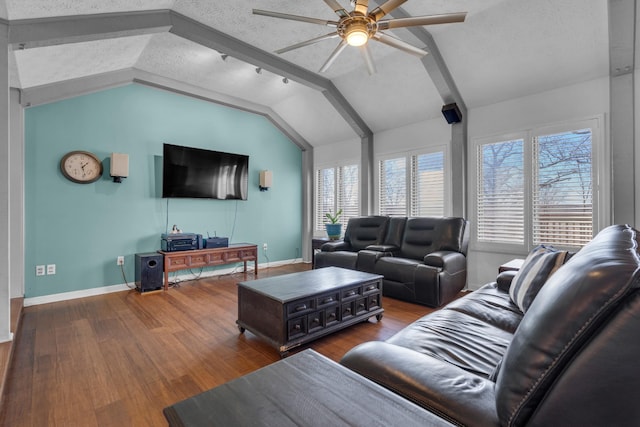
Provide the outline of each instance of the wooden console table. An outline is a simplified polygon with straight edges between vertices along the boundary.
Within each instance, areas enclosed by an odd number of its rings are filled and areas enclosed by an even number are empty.
[[[247,273],[247,261],[254,261],[254,270],[256,277],[258,273],[258,262],[257,245],[246,243],[238,243],[236,244],[231,244],[227,247],[201,249],[197,250],[177,251],[168,252],[166,251],[157,251],[164,256],[164,291],[168,289],[170,272],[194,268],[208,267],[240,262],[244,262],[244,272]]]

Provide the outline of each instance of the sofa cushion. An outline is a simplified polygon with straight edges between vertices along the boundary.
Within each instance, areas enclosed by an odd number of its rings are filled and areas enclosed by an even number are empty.
[[[357,217],[349,219],[345,233],[344,241],[350,244],[351,250],[355,251],[364,250],[367,246],[381,244],[387,233],[387,229],[389,221],[389,216],[367,216],[365,217]]]
[[[414,351],[436,358],[485,378],[489,378],[505,352],[514,334],[461,311],[444,309],[417,320],[387,340],[386,343],[408,348]]]
[[[466,255],[465,234],[466,220],[462,218],[415,217],[406,219],[406,221],[399,257],[414,259],[422,261],[427,254],[437,251],[443,250],[460,252]]]
[[[509,293],[512,300],[519,307],[522,312],[526,312],[536,296],[549,277],[564,263],[567,253],[566,251],[558,251],[552,247],[543,245],[539,245],[530,252],[512,281]]]

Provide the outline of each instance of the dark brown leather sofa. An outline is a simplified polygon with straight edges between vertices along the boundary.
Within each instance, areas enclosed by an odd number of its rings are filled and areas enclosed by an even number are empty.
[[[512,300],[508,291],[514,272],[501,273],[497,280],[447,305],[441,310],[420,319],[384,342],[367,342],[349,351],[342,360],[342,364],[457,425],[474,426],[637,426],[640,421],[640,366],[640,241],[637,231],[629,226],[617,225],[604,230],[549,277],[524,314]]]
[[[444,217],[402,217],[369,216],[349,219],[343,240],[324,244],[314,260],[315,268],[334,266],[358,270],[383,275],[383,295],[434,307],[438,307],[452,300],[466,284],[466,257],[469,231],[467,222],[464,218]]]

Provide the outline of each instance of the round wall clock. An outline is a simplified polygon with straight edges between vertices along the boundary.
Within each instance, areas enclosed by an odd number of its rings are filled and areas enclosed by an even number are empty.
[[[102,176],[103,170],[102,162],[92,153],[84,151],[71,151],[62,158],[60,165],[62,173],[66,178],[76,183],[81,183],[83,184],[95,182]]]

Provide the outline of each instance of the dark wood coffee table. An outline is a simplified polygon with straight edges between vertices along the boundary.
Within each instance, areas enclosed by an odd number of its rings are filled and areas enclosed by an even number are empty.
[[[336,426],[401,426],[406,427],[453,426],[448,422],[358,374],[309,349],[168,407],[162,410],[171,427],[264,426],[294,426],[317,427]]]
[[[247,330],[265,339],[284,356],[293,348],[354,324],[365,321],[374,315],[379,321],[382,317],[382,276],[351,270],[334,267],[320,269],[238,283],[238,317],[237,324],[241,333]]]

